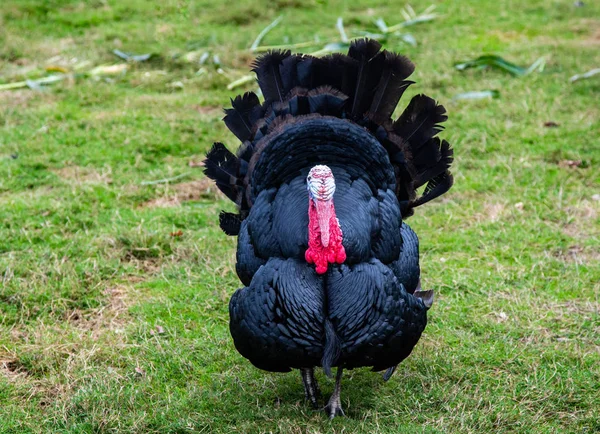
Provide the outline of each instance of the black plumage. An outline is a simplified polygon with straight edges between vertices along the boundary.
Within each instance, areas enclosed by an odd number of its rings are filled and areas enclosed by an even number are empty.
[[[221,213],[220,225],[228,235],[238,235],[236,272],[245,286],[232,295],[230,306],[230,328],[237,350],[259,368],[282,372],[300,368],[308,399],[316,404],[316,382],[311,370],[321,365],[329,375],[331,367],[338,367],[336,390],[327,406],[330,416],[340,415],[339,386],[342,369],[366,366],[385,371],[388,380],[397,365],[410,354],[425,328],[434,293],[420,289],[418,237],[403,220],[413,214],[413,209],[446,192],[453,185],[449,169],[454,155],[448,143],[436,137],[446,116],[444,107],[424,95],[415,96],[396,122],[390,118],[405,89],[413,82],[407,80],[415,67],[407,58],[382,50],[377,41],[360,40],[353,43],[347,56],[338,54],[319,58],[279,50],[260,57],[254,66],[265,101],[260,105],[254,93],[235,98],[225,118],[226,125],[243,143],[236,156],[217,143],[207,156],[205,173],[216,181],[218,187],[238,205],[239,214]],[[322,275],[305,258],[310,238],[306,174],[316,165],[328,165],[335,179],[334,209],[343,236],[344,262],[331,264]],[[422,195],[416,190],[425,185]]]
[[[248,92],[243,95],[238,96],[231,101],[233,108],[225,110],[226,115],[223,120],[227,126],[239,140],[243,142],[250,139],[252,135],[252,130],[254,125],[262,116],[264,112],[263,108],[259,101],[258,97],[253,92]]]
[[[204,171],[205,175],[212,179],[216,182],[218,188],[231,200],[236,201],[239,195],[238,176],[239,159],[233,154],[221,143],[215,143],[207,155]]]
[[[414,82],[405,80],[414,70],[414,65],[405,57],[391,52],[383,51],[384,59],[380,74],[380,80],[378,84],[370,107],[369,112],[373,113],[377,113],[380,118],[389,118],[392,114],[404,92]]]

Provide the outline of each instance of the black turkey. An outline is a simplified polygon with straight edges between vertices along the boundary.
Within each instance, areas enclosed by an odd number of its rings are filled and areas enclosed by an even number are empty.
[[[230,329],[237,350],[258,368],[279,373],[299,368],[307,397],[316,407],[319,391],[313,368],[321,366],[330,377],[332,367],[337,367],[336,386],[326,408],[330,418],[343,413],[340,402],[340,386],[343,370],[366,366],[376,371],[385,370],[384,379],[389,379],[397,365],[411,353],[427,324],[427,311],[433,302],[433,291],[421,290],[417,236],[404,221],[416,208],[448,191],[453,182],[449,169],[454,155],[448,143],[436,137],[446,117],[444,107],[425,95],[416,95],[396,121],[390,119],[404,91],[412,82],[407,80],[415,68],[407,58],[381,49],[380,43],[372,40],[353,41],[347,55],[335,54],[320,58],[283,51],[273,51],[257,59],[254,68],[265,101],[261,104],[253,92],[235,98],[223,121],[242,143],[236,155],[217,142],[206,156],[205,172],[225,195],[237,204],[238,214],[221,212],[220,225],[227,235],[238,236],[236,271],[244,286],[230,298]]]

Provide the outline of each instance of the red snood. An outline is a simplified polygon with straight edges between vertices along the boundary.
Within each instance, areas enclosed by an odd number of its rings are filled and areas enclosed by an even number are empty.
[[[323,274],[327,272],[329,262],[341,264],[346,260],[346,255],[345,250],[342,244],[342,231],[336,216],[333,200],[314,200],[309,197],[309,207],[308,248],[305,253],[305,258],[307,262],[316,265],[316,273]]]

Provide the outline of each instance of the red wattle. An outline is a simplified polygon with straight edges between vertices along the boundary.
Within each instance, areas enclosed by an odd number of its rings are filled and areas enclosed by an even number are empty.
[[[305,258],[308,263],[315,264],[317,274],[326,274],[329,263],[335,263],[342,264],[346,259],[346,255],[345,250],[342,244],[342,233],[341,228],[335,214],[335,209],[332,201],[327,208],[330,214],[328,223],[329,235],[328,244],[326,248],[322,243],[321,228],[327,226],[319,223],[319,212],[313,200],[309,198],[309,207],[308,248],[305,253]]]

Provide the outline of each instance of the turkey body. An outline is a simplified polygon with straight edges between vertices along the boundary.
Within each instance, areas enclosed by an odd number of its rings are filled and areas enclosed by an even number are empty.
[[[238,245],[237,262],[238,273],[247,286],[237,291],[230,301],[230,328],[237,350],[257,367],[271,371],[288,371],[292,368],[320,366],[323,355],[326,318],[330,320],[339,341],[339,354],[334,366],[354,367],[371,366],[378,370],[396,365],[409,355],[426,325],[426,310],[421,300],[412,295],[419,281],[418,242],[416,235],[401,219],[398,201],[392,189],[377,189],[375,195],[365,180],[352,178],[343,167],[332,167],[337,187],[334,199],[343,235],[347,258],[346,263],[332,266],[325,275],[319,275],[304,259],[307,243],[308,215],[306,211],[308,200],[304,174],[299,175],[277,189],[268,189],[260,193],[247,219],[243,221]]]
[[[449,168],[454,155],[448,143],[436,137],[446,119],[444,108],[425,95],[415,95],[397,121],[390,118],[405,89],[413,82],[405,80],[415,68],[407,58],[383,50],[376,41],[360,40],[353,42],[347,56],[335,55],[319,58],[274,51],[258,59],[254,68],[265,100],[262,104],[252,92],[235,98],[223,121],[242,143],[236,155],[217,142],[205,159],[205,172],[237,206],[238,214],[221,212],[219,225],[229,235],[238,236],[236,271],[244,287],[234,293],[230,301],[230,330],[237,350],[258,368],[279,373],[300,368],[307,398],[316,406],[318,390],[312,369],[321,366],[328,375],[337,366],[336,387],[327,407],[330,418],[342,413],[340,399],[341,370],[366,366],[376,370],[389,369],[384,378],[389,379],[397,365],[411,353],[425,328],[434,292],[420,290],[419,240],[405,221],[415,209],[446,192],[453,185]]]

